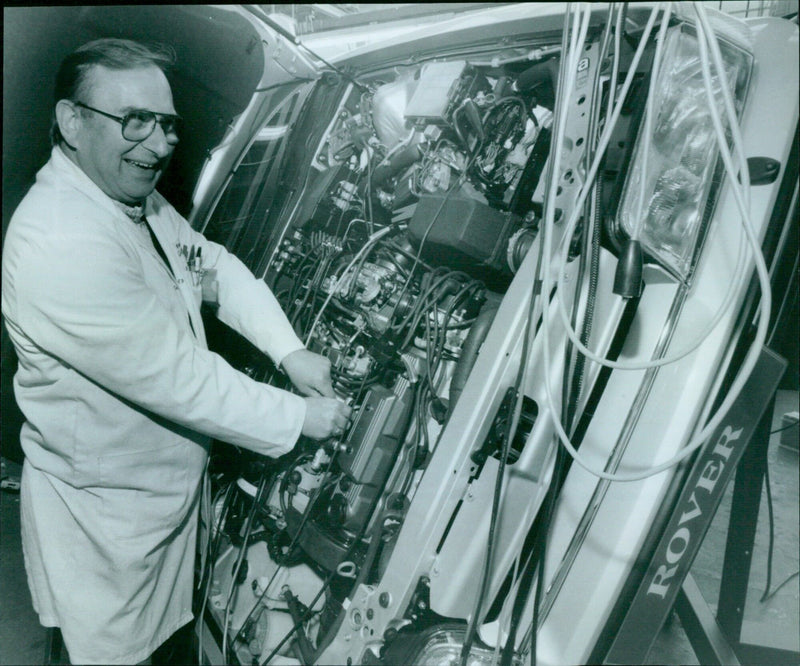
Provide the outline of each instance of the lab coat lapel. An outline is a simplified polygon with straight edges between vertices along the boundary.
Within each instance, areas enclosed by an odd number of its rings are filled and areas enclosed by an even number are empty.
[[[172,270],[170,277],[177,287],[184,303],[194,336],[204,347],[207,345],[202,318],[191,290],[191,280],[187,280],[185,267],[178,253],[174,250],[177,238],[169,227],[164,215],[157,208],[158,202],[151,196],[146,200],[144,213],[153,235],[160,244]],[[163,261],[160,254],[153,247],[152,251],[159,257],[159,261],[163,266]],[[170,272],[165,265],[164,270]]]
[[[144,217],[147,218],[142,221],[146,231],[148,225],[156,241],[160,246],[163,252],[158,252],[158,248],[151,242],[152,248],[148,248],[158,256],[162,263],[166,260],[167,264],[165,268],[170,274],[173,279],[177,280],[180,273],[179,271],[180,267],[176,264],[174,254],[171,250],[175,240],[168,236],[168,230],[164,229],[159,218],[156,214],[149,199],[145,206]]]

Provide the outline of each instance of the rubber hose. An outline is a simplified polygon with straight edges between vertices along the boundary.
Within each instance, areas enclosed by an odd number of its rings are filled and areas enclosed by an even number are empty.
[[[450,386],[447,418],[449,418],[462,392],[468,377],[475,363],[479,351],[486,337],[497,312],[498,308],[494,303],[483,308],[472,325],[462,348],[462,352],[453,374]]]

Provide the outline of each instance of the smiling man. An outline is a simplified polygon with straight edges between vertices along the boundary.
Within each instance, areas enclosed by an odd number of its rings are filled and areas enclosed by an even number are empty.
[[[44,626],[61,628],[72,663],[134,663],[146,661],[163,642],[192,619],[192,590],[198,507],[211,437],[275,457],[290,451],[301,434],[321,439],[343,432],[351,409],[334,397],[327,360],[304,349],[270,290],[227,251],[198,234],[154,189],[179,139],[179,122],[166,73],[172,61],[169,51],[124,40],[106,39],[88,43],[66,58],[57,75],[52,155],[12,218],[3,249],[2,311],[19,358],[14,391],[26,419],[20,437],[25,456],[21,494],[23,548],[33,603]],[[203,298],[214,294],[219,318],[234,328],[281,366],[304,397],[253,381],[207,349],[200,309]]]

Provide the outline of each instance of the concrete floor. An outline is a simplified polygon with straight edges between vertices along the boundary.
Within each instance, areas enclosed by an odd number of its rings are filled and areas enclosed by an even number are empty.
[[[23,565],[19,534],[19,496],[3,490],[0,494],[0,652],[0,664],[41,664],[45,651],[45,633],[32,608]],[[800,652],[800,586],[796,576],[765,604],[759,601],[765,587],[768,549],[767,494],[763,492],[742,633],[743,642]],[[771,439],[768,457],[775,518],[775,543],[773,559],[773,589],[800,567],[800,499],[798,493],[798,453],[780,445],[781,433],[775,433]],[[731,483],[692,568],[692,574],[709,605],[716,610],[733,487]],[[690,665],[699,663],[677,617],[669,620],[657,639],[649,655],[648,664]],[[798,391],[778,391],[772,429],[781,428],[782,414],[798,410]],[[5,461],[5,474],[18,477],[20,468],[16,463]]]

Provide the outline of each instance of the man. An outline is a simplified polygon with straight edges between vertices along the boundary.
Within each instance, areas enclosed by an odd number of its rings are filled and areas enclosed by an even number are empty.
[[[53,154],[11,219],[3,252],[2,310],[20,360],[14,390],[26,420],[20,437],[25,454],[21,494],[23,546],[32,599],[43,626],[60,626],[72,663],[136,663],[147,659],[160,644],[191,619],[191,593],[200,488],[212,436],[273,457],[290,451],[301,434],[320,439],[343,432],[351,409],[334,397],[327,360],[304,349],[268,288],[225,249],[202,238],[154,189],[178,141],[177,117],[165,71],[171,62],[167,53],[125,40],[107,39],[86,44],[64,60],[57,76]],[[220,318],[273,358],[306,398],[253,381],[207,349],[200,312],[201,298],[213,279]]]

